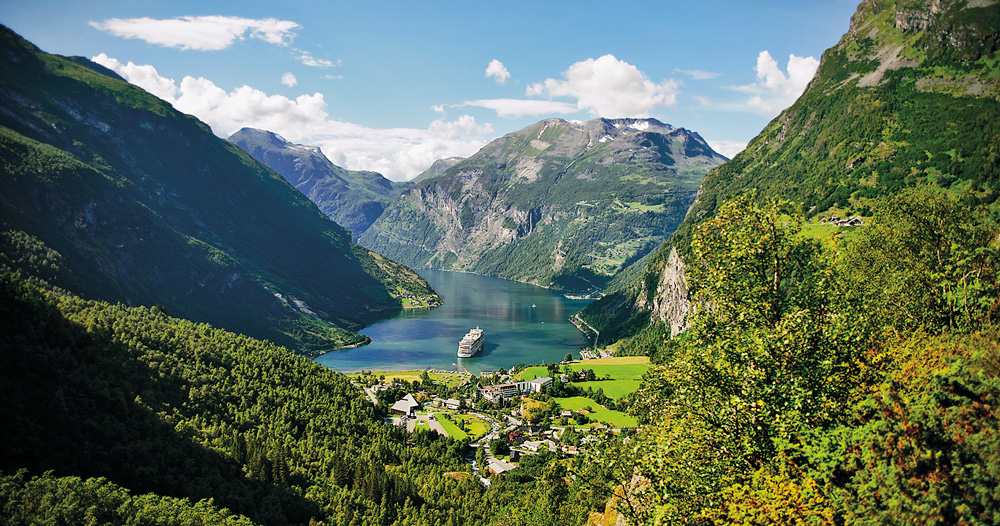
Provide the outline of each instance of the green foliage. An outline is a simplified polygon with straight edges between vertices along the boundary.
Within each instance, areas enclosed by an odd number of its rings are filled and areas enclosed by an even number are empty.
[[[997,321],[996,227],[992,220],[940,189],[921,187],[874,203],[871,228],[828,248],[798,234],[801,219],[787,213],[789,206],[745,196],[723,204],[717,214],[694,229],[688,277],[695,306],[688,331],[653,354],[657,363],[645,377],[632,406],[644,424],[623,446],[630,452],[619,458],[607,458],[622,496],[618,511],[636,522],[793,523],[908,523],[995,523],[1000,508],[992,490],[1000,481],[995,401],[1000,380],[997,331],[961,336]]]
[[[963,330],[973,329],[1000,316],[1000,226],[982,210],[945,191],[931,187],[909,189],[878,204],[874,221],[861,230],[843,259],[855,287],[852,291],[868,309],[869,319],[904,330],[926,327],[945,327]]]

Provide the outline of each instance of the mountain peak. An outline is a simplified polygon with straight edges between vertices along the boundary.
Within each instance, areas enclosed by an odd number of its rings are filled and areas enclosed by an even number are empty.
[[[228,138],[229,141],[234,143],[241,142],[248,142],[270,144],[276,146],[286,146],[292,143],[280,135],[274,132],[250,127],[243,127]]]

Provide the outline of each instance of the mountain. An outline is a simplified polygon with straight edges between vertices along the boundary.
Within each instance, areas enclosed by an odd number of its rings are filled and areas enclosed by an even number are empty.
[[[834,214],[869,214],[872,200],[896,194],[904,188],[928,184],[946,188],[998,214],[1000,188],[1000,6],[994,1],[864,1],[859,5],[848,31],[837,44],[824,53],[816,75],[799,99],[772,121],[736,158],[709,173],[691,210],[670,241],[649,258],[644,272],[589,308],[581,315],[608,336],[625,334],[643,325],[647,318],[668,323],[675,333],[685,328],[688,300],[685,270],[692,227],[713,217],[722,201],[748,191],[792,200],[812,220]]]
[[[431,179],[432,179],[444,174],[447,170],[464,159],[463,157],[447,157],[449,158],[438,159],[426,170],[422,172],[409,182],[415,184]]]
[[[0,64],[5,72],[0,78],[0,158],[5,187],[0,197],[0,225],[33,235],[61,254],[65,264],[55,282],[86,297],[162,307],[169,313],[280,342],[308,353],[365,340],[351,331],[409,305],[432,305],[439,299],[414,272],[352,244],[350,233],[323,215],[317,207],[284,180],[233,145],[214,136],[208,126],[87,60],[47,54],[5,27],[0,27]]]
[[[706,171],[726,161],[696,133],[651,119],[595,119],[583,123],[551,118],[492,141],[471,157],[456,163],[438,176],[425,179],[401,195],[359,240],[361,244],[411,266],[470,271],[572,291],[590,291],[601,288],[618,272],[660,244],[681,221]]]
[[[332,163],[318,147],[295,144],[272,132],[250,128],[243,128],[229,137],[229,141],[243,149],[259,162],[277,172],[318,206],[322,212],[339,224],[350,230],[354,238],[358,237],[380,216],[384,208],[405,188],[405,184],[394,183],[376,172],[347,170]]]

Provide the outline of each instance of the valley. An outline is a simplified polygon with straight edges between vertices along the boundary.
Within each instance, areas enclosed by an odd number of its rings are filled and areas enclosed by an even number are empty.
[[[0,417],[0,525],[550,526],[1000,524],[1000,152],[1000,0],[860,0],[851,3],[693,4],[665,13],[662,6],[563,6],[557,3],[446,8],[436,3],[371,7],[367,4],[226,6],[208,17],[176,12],[184,6],[80,6],[58,1],[0,5]],[[753,70],[732,66],[757,54]]]

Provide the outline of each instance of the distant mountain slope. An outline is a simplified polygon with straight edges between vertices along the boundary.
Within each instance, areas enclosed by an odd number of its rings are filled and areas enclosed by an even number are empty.
[[[419,174],[408,182],[415,184],[443,175],[447,170],[465,159],[462,157],[447,157],[449,158],[438,159],[426,170]]]
[[[455,164],[440,175],[417,183],[392,204],[361,238],[359,243],[409,265],[470,271],[574,291],[584,291],[602,287],[615,274],[660,244],[682,219],[705,172],[725,161],[696,133],[651,119],[597,119],[580,123],[551,118],[491,142],[474,155]]]
[[[1000,213],[1000,41],[1000,4],[991,0],[972,2],[941,0],[907,1],[865,1],[859,5],[848,31],[836,45],[825,52],[815,77],[801,97],[770,123],[739,155],[707,176],[689,215],[668,243],[650,258],[646,273],[614,295],[590,306],[582,315],[607,335],[641,325],[648,315],[681,330],[688,307],[684,271],[691,227],[713,216],[719,204],[740,193],[755,190],[762,196],[781,196],[800,204],[807,216],[815,217],[828,212],[867,214],[871,199],[896,193],[905,188],[928,183],[948,188]]]
[[[255,159],[275,171],[314,202],[326,215],[349,230],[355,238],[361,235],[381,214],[386,205],[405,189],[405,184],[394,183],[376,172],[347,170],[332,163],[318,147],[295,144],[272,132],[250,128],[242,128],[227,139],[248,153]]]
[[[398,311],[404,302],[433,303],[438,298],[415,273],[353,245],[349,233],[325,217],[314,205],[277,175],[234,146],[214,136],[206,125],[94,64],[44,53],[5,27],[0,31],[0,145],[3,191],[0,195],[0,225],[29,232],[62,254],[66,265],[58,283],[86,296],[129,303],[161,306],[172,314],[271,339],[311,353],[364,339],[350,332],[375,319]]]

